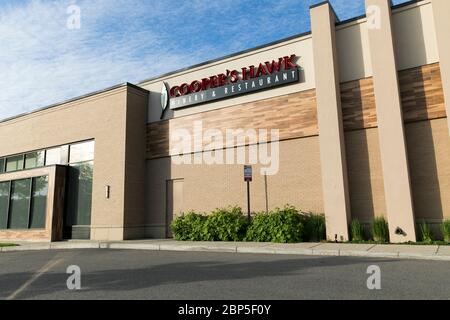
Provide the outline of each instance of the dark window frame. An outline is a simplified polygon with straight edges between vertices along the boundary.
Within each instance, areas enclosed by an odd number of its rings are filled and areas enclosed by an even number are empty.
[[[49,183],[49,178],[50,178],[48,174],[42,175],[29,178],[0,181],[3,183],[8,183],[8,199],[6,211],[6,229],[0,229],[0,231],[12,231],[10,230],[19,231],[28,231],[45,230],[46,226],[47,220],[46,212],[44,212],[44,228],[31,228],[31,217],[33,202],[33,188],[35,179],[43,177],[47,177],[47,186]],[[12,186],[14,181],[19,181],[22,180],[30,180],[29,196],[29,200],[27,216],[28,218],[27,225],[27,229],[15,229],[10,227],[11,217],[11,200],[12,202],[11,196]],[[47,191],[47,206],[48,204],[48,189]]]
[[[6,158],[4,157],[0,157],[0,161],[3,161],[1,162],[0,163],[2,163],[2,165],[0,165],[0,174],[5,173],[6,167]]]
[[[5,228],[0,228],[0,231],[3,231],[8,230],[9,218],[10,201],[11,191],[11,185],[12,185],[11,181],[5,180],[7,181],[1,181],[0,183],[5,184],[7,184],[7,192],[6,211],[5,219],[4,224],[5,222]]]
[[[10,156],[4,158],[5,160],[5,168],[4,173],[11,173],[20,171],[24,171],[25,167],[25,154],[19,154]],[[7,171],[8,162],[8,159],[14,158],[18,158],[21,157],[22,159],[22,168],[16,169],[17,170]]]
[[[22,170],[33,170],[31,169],[41,168],[45,167],[46,159],[47,149],[42,149],[44,150],[40,150],[24,153],[24,169]],[[27,168],[27,160],[29,155],[33,155],[31,154],[36,154],[37,156],[40,154],[43,154],[43,164],[41,165],[38,164],[38,157],[36,158],[36,167]]]
[[[0,156],[0,160],[4,160],[3,166],[3,170],[4,171],[0,170],[0,175],[3,174],[16,172],[21,171],[32,170],[38,168],[42,168],[51,166],[56,165],[62,165],[67,166],[71,164],[82,163],[82,162],[93,161],[95,160],[95,147],[96,139],[87,139],[66,144],[65,144],[33,150],[21,153],[10,155],[4,156]],[[70,162],[71,146],[86,143],[94,142],[94,152],[93,159],[86,160],[77,162]],[[26,155],[33,153],[38,153],[43,151],[44,155],[44,165],[33,168],[26,168]],[[57,164],[47,165],[47,151],[55,148],[61,148],[61,163]],[[23,163],[22,168],[12,171],[7,171],[7,158],[19,157],[21,155]]]

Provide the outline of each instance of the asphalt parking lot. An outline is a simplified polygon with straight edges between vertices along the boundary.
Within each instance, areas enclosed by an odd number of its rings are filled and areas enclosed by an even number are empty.
[[[14,252],[0,254],[0,299],[62,299],[66,300],[79,299],[169,299],[193,300],[202,299],[236,299],[240,300],[295,299],[450,299],[450,263],[434,261],[359,258],[248,254],[208,253],[120,250],[93,250]],[[368,275],[367,268],[374,265],[381,269],[381,290],[369,290],[367,286]],[[66,273],[69,266],[78,266],[81,271],[81,290],[68,290],[67,281],[71,275]]]

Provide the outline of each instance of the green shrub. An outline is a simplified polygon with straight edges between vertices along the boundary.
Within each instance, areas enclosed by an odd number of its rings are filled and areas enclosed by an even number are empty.
[[[325,216],[321,214],[305,213],[304,216],[304,233],[303,240],[313,242],[320,242],[326,240],[326,227]]]
[[[181,241],[200,241],[204,240],[202,236],[203,232],[204,224],[206,220],[206,216],[192,212],[188,213],[176,218],[172,223],[171,226],[172,231],[176,240]]]
[[[272,238],[272,215],[264,213],[259,213],[254,216],[246,234],[245,241],[264,242],[271,242]]]
[[[202,230],[202,239],[206,241],[242,241],[245,237],[248,223],[247,219],[242,212],[242,209],[238,207],[231,207],[227,209],[216,209],[212,214],[207,217]]]
[[[444,237],[444,241],[448,243],[450,243],[450,220],[445,220],[442,225],[442,232]]]
[[[431,230],[430,225],[425,222],[422,222],[420,225],[421,236],[421,240],[426,243],[432,243],[433,241],[433,234]]]
[[[373,220],[372,227],[372,233],[374,241],[379,242],[389,242],[389,231],[388,224],[384,218],[385,217],[378,217]]]
[[[364,241],[364,229],[362,225],[359,221],[358,219],[354,219],[351,223],[350,228],[350,232],[352,241],[358,241],[356,242]]]
[[[304,217],[293,207],[287,206],[283,209],[276,209],[275,211],[268,214],[260,214],[256,215],[247,231],[246,240],[249,241],[264,242],[287,243],[296,243],[302,241],[304,229],[303,223]]]

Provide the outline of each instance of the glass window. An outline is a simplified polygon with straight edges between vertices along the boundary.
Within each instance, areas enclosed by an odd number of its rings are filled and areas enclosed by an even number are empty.
[[[66,226],[86,226],[91,224],[91,213],[92,191],[93,161],[85,163],[74,165],[69,168],[67,198]]]
[[[69,161],[69,145],[64,145],[66,146],[61,146],[61,160],[60,164],[63,165],[68,165]]]
[[[94,149],[95,143],[94,141],[91,141],[87,142],[76,144],[70,146],[70,157],[69,162],[72,163],[76,163],[94,160]]]
[[[62,151],[60,147],[56,147],[58,148],[54,148],[46,150],[46,157],[45,164],[46,166],[55,165],[61,164],[62,156]]]
[[[5,168],[4,169],[5,164],[5,160],[6,159],[2,158],[0,160],[0,173],[3,173]]]
[[[10,183],[8,182],[1,182],[0,185],[0,230],[5,229],[7,229],[8,209],[9,199],[9,191]]]
[[[7,158],[6,161],[6,172],[11,172],[21,170],[23,170],[24,163],[24,159],[23,155],[18,155],[20,156],[15,156]]]
[[[45,222],[47,202],[48,188],[48,178],[46,175],[41,177],[33,178],[31,207],[30,218],[30,229],[45,229]]]
[[[44,157],[45,159],[44,152],[42,151],[37,151],[39,152],[34,152],[26,154],[25,157],[25,169],[29,169],[36,168],[44,166]]]
[[[29,218],[30,198],[31,179],[25,179],[23,180],[17,180],[11,182],[11,196],[10,205],[9,228],[12,229],[28,229]]]

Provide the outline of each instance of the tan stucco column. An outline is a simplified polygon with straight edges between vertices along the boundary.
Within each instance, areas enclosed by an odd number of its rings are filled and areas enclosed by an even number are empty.
[[[440,67],[446,107],[448,126],[450,131],[450,36],[450,0],[432,0],[432,4],[436,31],[436,36],[439,53]]]
[[[373,71],[374,90],[377,109],[381,157],[385,189],[385,195],[391,242],[397,242],[416,241],[415,225],[407,153],[405,139],[404,125],[399,88],[392,28],[390,0],[366,0],[366,8],[369,17],[374,11],[378,16],[374,19],[380,19],[380,23],[368,24],[371,56]],[[396,230],[399,226],[407,235],[396,235]]]
[[[325,213],[326,217],[327,237],[333,241],[337,235],[338,240],[348,241],[348,228],[350,213],[344,132],[343,127],[338,66],[337,61],[337,52],[335,40],[335,29],[336,17],[332,8],[328,2],[311,7],[311,18],[313,41],[313,48],[315,72],[319,134]]]

